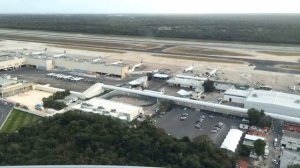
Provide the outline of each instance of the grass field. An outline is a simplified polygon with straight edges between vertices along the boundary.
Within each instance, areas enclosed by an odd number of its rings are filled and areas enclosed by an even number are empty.
[[[37,120],[41,118],[41,117],[18,110],[16,110],[14,109],[7,120],[4,125],[0,131],[0,133],[10,133],[14,132],[18,130],[22,127],[29,126],[34,123],[38,121]]]
[[[209,56],[213,55],[230,56],[252,56],[244,53],[242,53],[234,52],[222,50],[207,48],[200,47],[186,46],[179,46],[170,48],[164,50],[165,53],[168,53],[177,54],[175,53],[186,54],[202,55]]]
[[[279,52],[275,51],[258,51],[262,53],[271,54],[277,56],[300,56],[300,53],[294,52],[281,52],[277,51]]]
[[[225,63],[239,64],[243,64],[245,62],[239,61],[225,59],[211,58],[210,58],[198,56],[185,56],[177,55],[161,54],[153,54],[152,56],[162,57],[167,58],[177,59],[188,60],[199,61],[208,62]]]
[[[281,65],[283,66],[279,66],[282,68],[291,70],[295,70],[300,71],[300,66],[286,65]]]

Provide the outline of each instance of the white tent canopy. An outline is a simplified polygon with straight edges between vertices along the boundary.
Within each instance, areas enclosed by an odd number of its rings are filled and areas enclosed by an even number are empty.
[[[227,135],[221,146],[221,148],[223,148],[229,150],[233,152],[235,152],[236,149],[242,136],[243,132],[241,130],[235,129],[230,129],[230,130]]]
[[[187,91],[182,89],[180,90],[176,93],[182,96],[188,96],[193,92],[189,91]]]

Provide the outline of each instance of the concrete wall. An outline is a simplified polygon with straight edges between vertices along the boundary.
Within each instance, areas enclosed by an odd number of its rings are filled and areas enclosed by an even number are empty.
[[[0,61],[0,69],[14,68],[18,68],[25,63],[25,58],[15,58],[17,59],[2,61]]]
[[[34,85],[33,88],[34,90],[38,90],[47,92],[51,93],[55,93],[59,91],[66,91],[64,89],[54,88],[56,87],[51,87],[48,85]]]

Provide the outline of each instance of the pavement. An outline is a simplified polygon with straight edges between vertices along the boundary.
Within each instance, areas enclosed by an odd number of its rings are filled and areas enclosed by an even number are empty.
[[[82,92],[89,88],[90,87],[96,82],[98,82],[111,85],[119,85],[125,83],[133,79],[131,78],[127,78],[123,80],[101,76],[96,78],[83,77],[78,75],[74,75],[74,74],[68,71],[58,71],[60,70],[49,71],[38,69],[28,68],[24,67],[22,68],[6,71],[0,71],[0,75],[3,74],[8,74],[18,78],[20,80],[27,80],[25,81],[41,84],[49,84],[54,87],[75,91]],[[76,77],[80,77],[93,82],[87,82],[83,81],[77,82],[73,82],[47,77],[46,74],[50,73],[50,72],[62,74],[69,75]]]
[[[0,126],[2,126],[2,125],[5,121],[6,118],[13,107],[13,104],[11,103],[9,103],[3,100],[0,100]]]

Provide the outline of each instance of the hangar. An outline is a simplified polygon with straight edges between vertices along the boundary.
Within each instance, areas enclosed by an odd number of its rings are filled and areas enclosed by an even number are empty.
[[[244,107],[248,109],[253,108],[260,110],[262,110],[275,114],[293,117],[298,118],[300,118],[300,96],[298,95],[291,94],[273,91],[256,90],[252,90],[246,99],[245,102]]]

